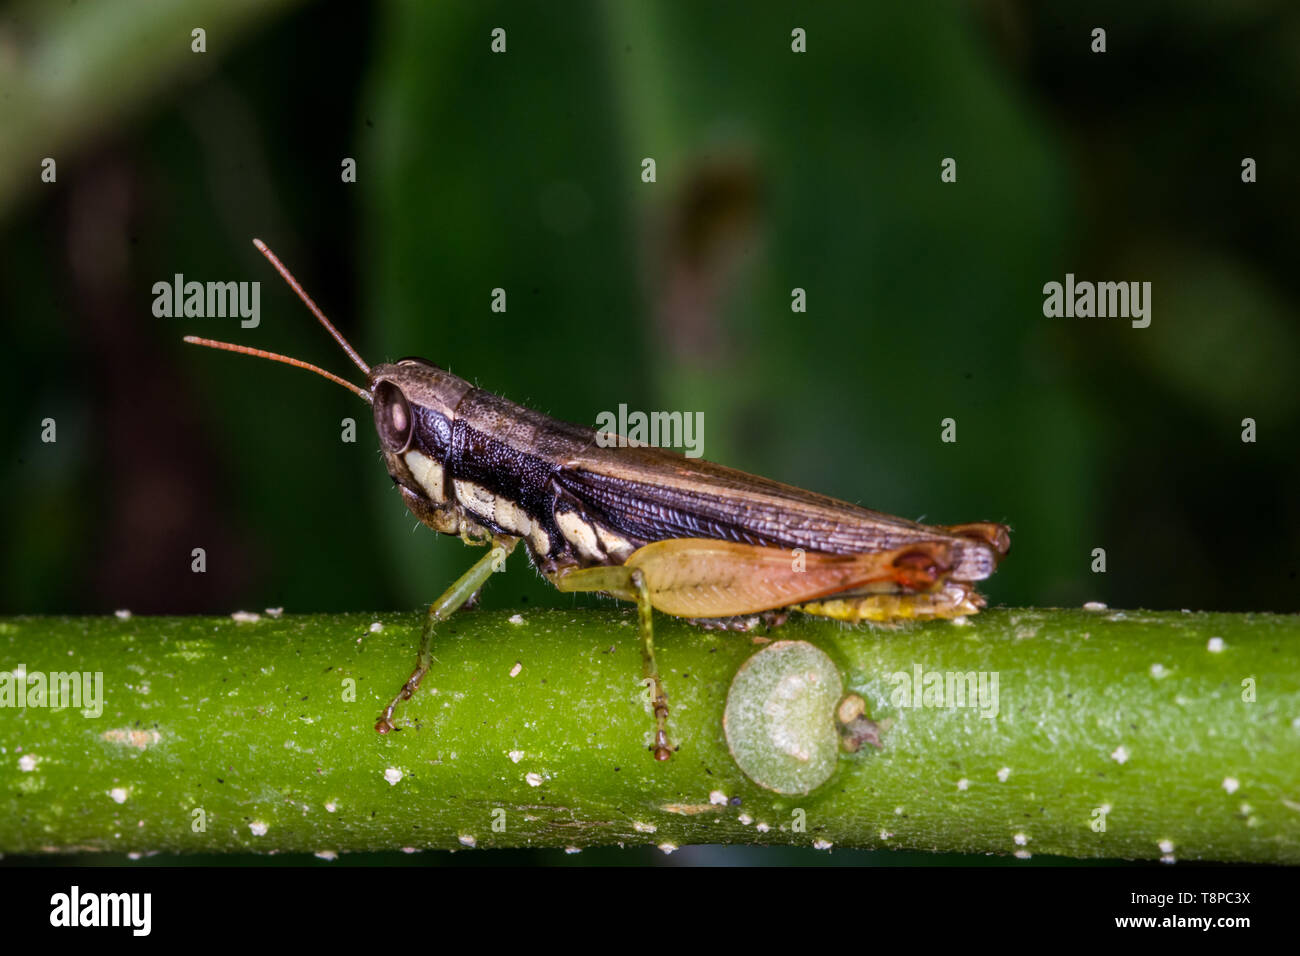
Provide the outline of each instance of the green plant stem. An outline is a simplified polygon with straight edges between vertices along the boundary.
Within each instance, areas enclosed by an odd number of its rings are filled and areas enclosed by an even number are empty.
[[[809,641],[826,651],[880,728],[880,747],[843,755],[830,781],[805,797],[781,796],[747,780],[728,752],[721,719],[732,676],[766,635],[707,632],[656,614],[656,647],[671,706],[670,735],[680,749],[669,763],[656,763],[646,748],[653,725],[644,699],[635,617],[630,611],[592,610],[461,613],[435,639],[436,664],[414,699],[398,709],[399,732],[379,737],[372,724],[413,664],[422,614],[264,617],[256,624],[209,618],[12,618],[0,620],[0,673],[102,672],[103,712],[95,719],[71,707],[0,708],[0,851],[263,852],[635,844],[753,843],[1111,857],[1300,862],[1300,616],[1013,609],[984,612],[963,625],[941,622],[892,629],[852,628],[796,615],[771,638]],[[998,676],[997,716],[982,716],[980,707],[908,706],[896,675],[923,672],[984,672]]]

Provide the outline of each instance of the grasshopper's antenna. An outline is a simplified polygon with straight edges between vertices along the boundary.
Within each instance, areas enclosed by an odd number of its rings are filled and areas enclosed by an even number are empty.
[[[193,336],[185,336],[183,340],[187,343],[268,359],[311,371],[349,389],[368,402],[374,402],[371,393],[340,377],[307,362],[276,353],[241,345]]]
[[[351,345],[325,316],[289,271],[278,258],[260,239],[254,238],[253,243],[275,268],[283,278],[363,373],[369,376],[371,370]]]

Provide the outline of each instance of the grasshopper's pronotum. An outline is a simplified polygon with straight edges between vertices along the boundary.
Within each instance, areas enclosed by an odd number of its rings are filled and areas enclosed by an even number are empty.
[[[638,606],[645,678],[652,688],[656,726],[652,747],[656,760],[668,759],[667,700],[654,657],[652,609],[712,626],[745,628],[762,616],[777,622],[789,609],[849,621],[955,617],[977,612],[985,604],[973,586],[991,574],[1010,546],[1008,527],[991,522],[929,527],[666,450],[598,440],[594,429],[561,422],[476,387],[425,360],[412,358],[370,368],[330,322],[261,240],[253,241],[366,376],[365,389],[305,362],[257,349],[190,336],[187,342],[280,361],[316,372],[369,400],[388,470],[410,512],[432,529],[491,549],[428,608],[417,667],[375,725],[380,734],[392,730],[395,705],[411,697],[430,667],[433,629],[473,597],[521,540],[536,568],[563,592],[602,592]]]

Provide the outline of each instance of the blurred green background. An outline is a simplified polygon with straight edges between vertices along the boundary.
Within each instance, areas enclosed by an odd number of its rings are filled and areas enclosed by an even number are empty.
[[[1300,8],[1288,2],[1233,4],[999,2],[793,7],[784,3],[388,3],[122,2],[112,4],[16,2],[0,9],[0,309],[4,324],[1,613],[218,613],[280,605],[290,612],[415,607],[434,598],[476,555],[415,525],[386,476],[366,407],[342,389],[283,366],[183,346],[182,334],[208,335],[296,356],[360,378],[249,242],[264,238],[370,363],[421,355],[486,388],[565,420],[589,424],[616,407],[704,412],[704,457],[893,513],[940,523],[990,519],[1013,525],[1013,553],[985,590],[994,604],[1300,611],[1300,434],[1296,155],[1300,91]],[[1081,279],[1152,282],[1152,325],[1139,331],[1122,319],[1044,318],[1042,286],[1070,272]],[[154,317],[152,285],[178,274],[201,281],[261,281],[261,322]],[[573,606],[519,561],[483,595],[488,607]],[[192,548],[207,549],[207,573],[190,573]],[[342,418],[358,419],[357,443],[340,441]],[[1258,161],[1258,183],[1241,182],[1242,157]],[[1089,51],[1095,26],[1107,29],[1107,53]],[[808,312],[791,313],[792,288],[806,289]],[[944,157],[957,160],[957,183],[939,181]],[[942,419],[956,419],[958,442],[940,442]],[[191,52],[191,28],[206,29],[206,53]],[[792,28],[807,31],[807,53],[791,52]],[[57,160],[57,182],[41,182],[42,158]],[[44,418],[57,420],[57,443],[40,441]],[[657,182],[642,183],[642,158],[656,159]],[[1258,442],[1240,440],[1245,417],[1257,421]],[[357,160],[356,183],[341,181],[344,157]],[[496,287],[507,290],[507,312],[489,309]],[[1107,573],[1090,571],[1097,547],[1107,550]],[[506,30],[506,53],[489,49],[495,27]]]

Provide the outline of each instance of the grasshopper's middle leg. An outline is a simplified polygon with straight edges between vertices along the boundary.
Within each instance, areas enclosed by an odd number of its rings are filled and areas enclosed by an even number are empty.
[[[666,732],[668,709],[666,694],[659,676],[654,653],[651,595],[643,571],[623,566],[597,566],[583,569],[571,569],[557,573],[551,578],[558,590],[565,592],[602,592],[637,603],[643,656],[644,677],[652,689],[656,730],[653,747],[655,759],[661,761],[670,759],[672,751]]]
[[[446,592],[429,606],[423,629],[417,666],[396,697],[389,703],[374,729],[382,735],[394,729],[392,717],[395,708],[399,703],[412,697],[432,663],[431,642],[435,625],[446,620],[476,594],[494,572],[502,568],[505,560],[517,543],[517,539],[496,538],[490,551],[448,588]]]

